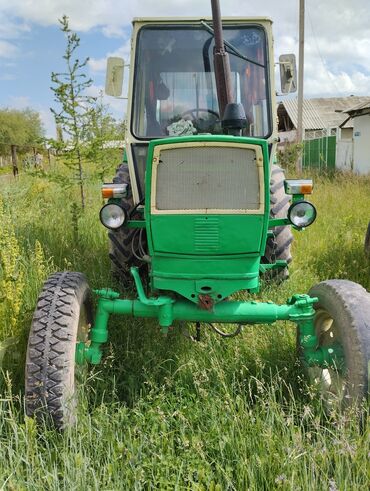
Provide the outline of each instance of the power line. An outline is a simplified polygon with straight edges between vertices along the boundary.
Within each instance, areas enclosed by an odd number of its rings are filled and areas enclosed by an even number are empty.
[[[334,89],[340,94],[341,94],[345,93],[339,89],[332,74],[329,71],[326,65],[326,63],[323,57],[318,43],[316,34],[313,25],[312,19],[309,11],[307,7],[307,12],[309,21],[316,47],[319,57],[328,77],[328,78],[333,85]]]

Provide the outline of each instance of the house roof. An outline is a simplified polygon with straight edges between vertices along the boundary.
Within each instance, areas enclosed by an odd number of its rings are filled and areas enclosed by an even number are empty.
[[[310,100],[307,99],[303,101],[303,127],[306,129],[320,129],[325,127],[325,122],[321,119],[319,114]],[[298,125],[298,99],[288,99],[281,102],[292,122],[296,129]]]
[[[366,112],[367,113],[370,109],[370,98],[368,98],[368,100],[355,105],[354,106],[349,108],[345,111],[343,111],[351,116],[358,115],[359,115],[364,112]]]
[[[370,96],[363,97],[357,96],[350,96],[348,97],[322,98],[305,99],[303,106],[303,125],[306,130],[317,130],[326,128],[345,127],[353,128],[353,123],[346,113],[352,108],[362,105],[366,105],[370,108]],[[287,99],[279,103],[278,113],[284,109],[286,110],[295,128],[297,127],[298,99]]]

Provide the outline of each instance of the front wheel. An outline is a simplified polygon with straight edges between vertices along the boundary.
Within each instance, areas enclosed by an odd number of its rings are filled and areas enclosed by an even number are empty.
[[[370,360],[370,294],[361,286],[353,282],[345,280],[328,280],[315,285],[309,292],[310,297],[318,297],[318,302],[315,306],[316,313],[314,320],[315,329],[318,340],[318,347],[332,348],[343,353],[343,367],[333,368],[311,367],[307,368],[307,372],[310,382],[317,387],[327,408],[332,409],[339,406],[343,408],[353,405],[358,405],[368,395],[369,381],[368,369]]]
[[[76,344],[81,341],[85,342],[88,337],[88,331],[92,322],[92,310],[91,293],[84,274],[75,272],[64,272],[51,275],[45,283],[38,300],[30,331],[27,352],[25,374],[25,397],[26,415],[51,421],[57,429],[63,429],[74,424],[76,417],[77,396],[75,366]]]

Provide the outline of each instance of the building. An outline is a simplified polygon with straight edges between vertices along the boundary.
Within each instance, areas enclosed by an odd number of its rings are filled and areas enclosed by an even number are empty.
[[[356,105],[344,112],[348,115],[347,119],[344,123],[347,124],[347,120],[352,120],[353,128],[353,136],[352,140],[353,150],[353,171],[359,174],[366,174],[370,173],[370,100]]]
[[[338,169],[366,173],[370,171],[370,166],[366,159],[366,155],[370,155],[370,97],[349,96],[348,97],[305,99],[303,106],[303,122],[304,136],[303,165],[323,169]],[[297,99],[287,99],[279,103],[278,109],[280,150],[284,150],[285,145],[296,141],[296,135],[298,108]]]
[[[366,103],[370,103],[370,97],[350,96],[348,97],[322,98],[305,99],[303,103],[303,117],[304,139],[309,140],[337,134],[339,127],[340,131],[339,138],[348,139],[352,139],[353,129],[353,123],[346,113],[346,111],[356,106]],[[285,99],[279,103],[277,112],[279,123],[278,127],[281,143],[296,141],[296,134],[298,115],[298,99]]]

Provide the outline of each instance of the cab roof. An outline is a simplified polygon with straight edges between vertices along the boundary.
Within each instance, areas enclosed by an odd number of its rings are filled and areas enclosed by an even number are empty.
[[[138,23],[151,23],[155,24],[162,23],[190,23],[199,23],[202,21],[204,21],[212,23],[212,17],[201,17],[203,18],[195,17],[135,17],[132,21],[133,24]],[[272,23],[273,22],[270,18],[266,17],[223,17],[222,20],[223,23],[241,24],[242,23]]]

